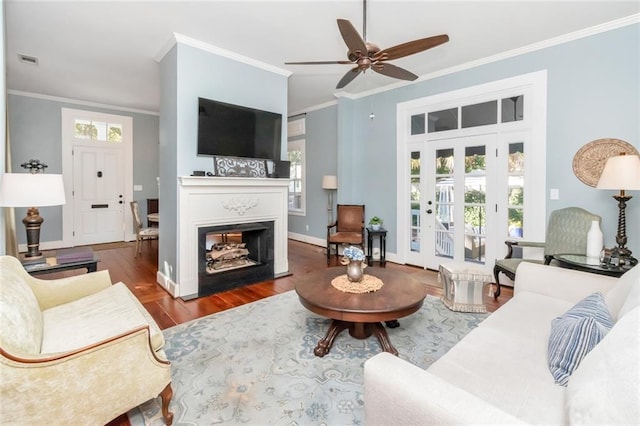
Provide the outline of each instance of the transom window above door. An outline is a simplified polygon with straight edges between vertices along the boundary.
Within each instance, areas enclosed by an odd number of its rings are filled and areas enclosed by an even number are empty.
[[[73,134],[75,138],[88,140],[103,141],[114,143],[122,143],[122,124],[118,123],[111,123],[75,118],[74,121]]]
[[[524,119],[523,105],[524,105],[524,95],[519,95],[498,99],[492,100],[466,105],[462,105],[433,112],[416,114],[411,116],[411,127],[410,131],[411,135],[418,135],[426,133],[433,133],[452,130],[470,128],[488,125],[493,125],[498,123],[498,117],[500,117],[500,123],[506,123],[516,121],[520,121]]]

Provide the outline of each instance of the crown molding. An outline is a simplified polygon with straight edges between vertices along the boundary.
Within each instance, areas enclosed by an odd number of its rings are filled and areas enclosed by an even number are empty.
[[[162,47],[154,59],[159,63],[175,44],[182,44],[192,47],[245,64],[287,77],[288,78],[293,72],[239,54],[177,33],[173,33],[173,37]]]
[[[62,97],[30,92],[8,89],[6,93],[10,94],[20,96],[33,98],[72,104],[119,111],[126,112],[150,115],[159,116],[159,112],[157,111],[146,110],[131,108],[120,106],[87,101],[76,99]]]

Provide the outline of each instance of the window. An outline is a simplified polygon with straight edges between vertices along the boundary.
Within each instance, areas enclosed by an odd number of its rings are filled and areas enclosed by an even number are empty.
[[[289,195],[288,207],[289,213],[298,214],[305,214],[305,181],[304,177],[305,173],[305,140],[288,141],[288,159],[290,162],[290,172]]]
[[[305,157],[305,141],[303,138],[305,134],[306,122],[305,117],[290,120],[287,124],[288,136],[288,160],[290,163],[290,177],[288,207],[289,214],[298,215],[302,216],[306,213],[305,190],[305,176],[306,172]]]
[[[103,141],[117,143],[122,142],[122,124],[111,123],[94,121],[86,119],[75,118],[74,121],[74,127],[73,132],[75,138],[80,139]]]

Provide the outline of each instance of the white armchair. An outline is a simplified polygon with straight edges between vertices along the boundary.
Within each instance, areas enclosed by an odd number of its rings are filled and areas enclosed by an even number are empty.
[[[140,303],[122,282],[112,286],[108,271],[103,271],[55,280],[40,280],[29,275],[17,259],[9,256],[0,256],[0,391],[0,417],[4,424],[105,424],[131,409],[160,395],[162,399],[162,413],[166,423],[171,425],[173,416],[169,409],[169,403],[172,396],[170,364],[163,353],[164,338],[158,326]]]

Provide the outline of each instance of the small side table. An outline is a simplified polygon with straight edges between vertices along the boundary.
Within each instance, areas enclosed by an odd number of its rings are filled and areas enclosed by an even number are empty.
[[[373,249],[373,244],[374,236],[378,235],[380,244],[380,258],[379,262],[381,267],[386,267],[386,240],[387,230],[381,227],[377,231],[370,227],[366,227],[368,244],[367,242],[367,264],[372,265],[374,261],[372,253]]]
[[[599,260],[592,261],[584,255],[564,254],[554,255],[554,259],[558,261],[561,267],[608,276],[619,277],[632,268],[631,266],[625,267],[609,265],[600,263]]]
[[[56,257],[56,252],[43,252],[44,261],[37,263],[32,263],[21,258],[21,261],[26,271],[31,275],[38,275],[77,269],[86,269],[87,273],[96,272],[97,270],[97,264],[100,260],[95,253],[91,249],[91,253],[90,257],[80,260],[73,260],[60,263]]]

